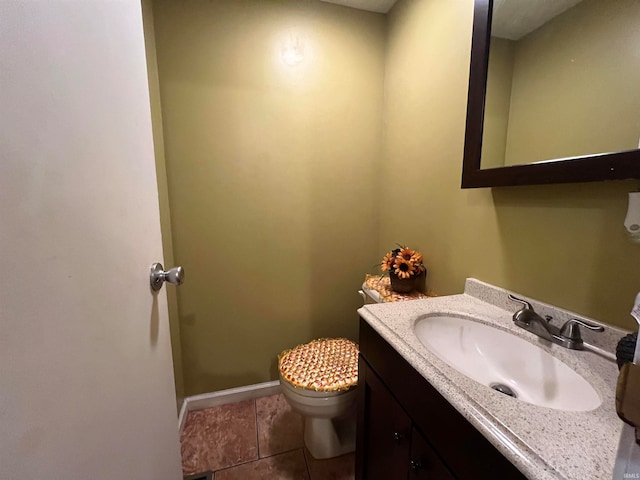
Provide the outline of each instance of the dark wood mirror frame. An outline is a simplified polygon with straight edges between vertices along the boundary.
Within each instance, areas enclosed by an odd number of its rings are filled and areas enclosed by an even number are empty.
[[[640,178],[640,149],[616,152],[541,163],[536,163],[486,169],[481,169],[481,155],[485,101],[487,81],[493,0],[475,0],[470,69],[466,127],[462,177],[462,188],[581,182],[635,178]]]

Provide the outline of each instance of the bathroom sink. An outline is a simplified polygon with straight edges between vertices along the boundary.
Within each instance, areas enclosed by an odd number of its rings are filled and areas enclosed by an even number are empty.
[[[580,375],[564,363],[544,350],[521,338],[505,331],[471,319],[442,315],[422,317],[414,324],[414,332],[421,343],[442,360],[460,372],[480,383],[500,392],[517,398],[522,401],[539,406],[568,411],[588,411],[596,408],[603,402],[595,389]]]

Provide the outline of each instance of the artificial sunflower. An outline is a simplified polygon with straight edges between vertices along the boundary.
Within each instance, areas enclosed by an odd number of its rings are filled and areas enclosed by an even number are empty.
[[[423,255],[416,251],[412,256],[411,259],[412,264],[413,262],[415,274],[418,275],[422,273],[425,269],[423,262]]]
[[[399,248],[395,248],[387,253],[382,260],[380,267],[383,272],[392,272],[401,278],[408,278],[419,275],[426,271],[423,261],[423,257],[421,253],[417,251],[402,245],[398,245]]]
[[[411,261],[413,256],[417,253],[417,252],[407,247],[402,247],[397,255],[407,261]]]
[[[393,252],[388,252],[384,257],[381,263],[381,270],[384,271],[388,271],[393,267],[395,260],[395,256],[394,258]]]
[[[405,279],[410,277],[414,272],[414,264],[409,260],[405,260],[405,258],[399,255],[395,257],[394,268],[394,272],[399,278],[403,278]]]
[[[416,275],[418,275],[425,271],[426,269],[423,263],[414,263],[414,271]]]

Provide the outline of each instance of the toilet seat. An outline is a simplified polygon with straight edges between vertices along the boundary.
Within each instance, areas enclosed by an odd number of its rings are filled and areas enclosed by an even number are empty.
[[[351,390],[337,390],[329,391],[315,390],[307,388],[298,387],[293,384],[287,379],[280,374],[280,380],[282,388],[287,388],[293,393],[304,397],[313,398],[324,398],[336,396],[343,394]]]
[[[336,392],[348,390],[357,385],[358,375],[358,345],[345,338],[325,338],[312,341],[281,353],[278,357],[279,375],[289,384],[299,390],[306,390],[318,392]]]

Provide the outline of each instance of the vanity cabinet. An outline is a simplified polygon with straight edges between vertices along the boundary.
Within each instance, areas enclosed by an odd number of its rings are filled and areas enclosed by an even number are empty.
[[[356,480],[385,480],[418,479],[441,480],[464,479],[525,479],[523,475],[507,460],[415,370],[367,323],[361,319],[360,328],[359,393],[356,456]]]
[[[368,480],[413,479],[449,480],[454,478],[415,426],[412,420],[382,382],[361,358],[360,363],[360,379],[364,373],[365,382],[360,382],[363,388],[367,390],[364,396],[365,406],[363,410],[365,432],[363,445],[367,458],[365,472],[360,477]]]

